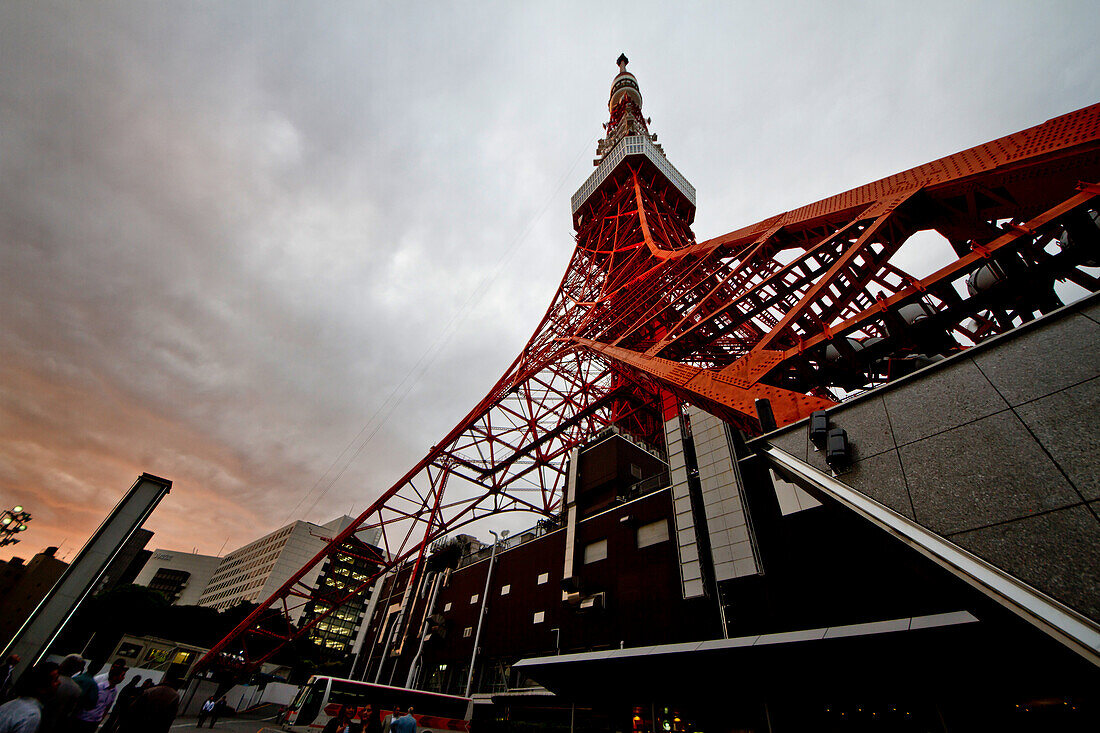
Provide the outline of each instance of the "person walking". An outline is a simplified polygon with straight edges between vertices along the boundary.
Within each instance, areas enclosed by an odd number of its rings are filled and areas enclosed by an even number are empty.
[[[72,677],[73,681],[77,683],[81,689],[81,694],[72,717],[74,723],[81,712],[94,708],[98,702],[99,690],[95,677],[91,673],[90,666],[86,665],[82,671]]]
[[[4,665],[0,669],[0,703],[5,702],[13,696],[15,677],[14,670],[20,661],[20,657],[15,654],[11,654],[5,661]]]
[[[228,707],[227,699],[224,695],[215,702],[215,703],[209,728],[213,728],[218,718],[223,715]]]
[[[58,665],[51,663],[43,663],[27,672],[16,687],[16,697],[0,706],[0,733],[35,733],[40,729],[44,707],[44,702],[52,697],[59,684]]]
[[[392,721],[390,727],[391,733],[417,733],[418,728],[414,715],[414,708],[410,706],[404,716],[396,718]]]
[[[201,727],[206,718],[215,714],[217,703],[215,696],[212,695],[204,702],[200,710],[196,727],[202,728]],[[213,727],[213,721],[210,726]]]
[[[382,733],[382,722],[380,718],[378,708],[372,704],[367,704],[365,714],[361,717],[363,733]]]
[[[352,715],[355,708],[352,706],[344,705],[340,709],[335,717],[331,718],[325,726],[322,733],[356,733],[357,727],[352,725]]]
[[[53,695],[45,704],[38,733],[68,733],[75,712],[82,694],[81,686],[72,678],[84,670],[85,660],[79,654],[70,654],[58,665],[59,683]]]
[[[141,691],[138,686],[141,682],[142,678],[138,676],[134,676],[118,693],[116,703],[111,709],[107,719],[102,728],[102,733],[117,733],[119,726],[121,717],[132,702],[139,695]]]
[[[122,719],[122,725],[120,729],[122,733],[169,733],[179,709],[180,696],[177,690],[180,682],[176,677],[170,677],[158,684],[150,687],[136,698]]]
[[[99,675],[94,678],[97,685],[97,701],[94,707],[78,712],[72,728],[75,733],[93,733],[106,716],[118,693],[118,686],[126,676],[127,668],[124,662],[119,661],[114,664],[107,673]]]

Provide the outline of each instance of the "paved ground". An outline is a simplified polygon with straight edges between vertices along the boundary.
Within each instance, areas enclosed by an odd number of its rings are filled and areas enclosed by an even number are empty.
[[[226,733],[259,733],[263,731],[270,733],[282,732],[278,727],[262,720],[229,718],[223,718],[218,720],[214,730]],[[172,730],[178,733],[195,729],[197,718],[193,717],[181,717],[172,725]],[[201,729],[206,732],[209,728],[208,720]]]

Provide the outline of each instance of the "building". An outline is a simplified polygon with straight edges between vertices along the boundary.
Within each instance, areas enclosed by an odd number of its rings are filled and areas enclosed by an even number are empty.
[[[309,640],[331,653],[346,655],[351,652],[367,609],[372,588],[358,590],[360,586],[377,572],[383,551],[353,535],[339,552],[331,555],[323,563],[315,585],[318,591],[303,609],[302,623],[314,623],[306,636]],[[323,618],[317,618],[335,605],[337,610]],[[349,602],[339,602],[342,598],[354,592],[354,596]],[[374,537],[377,533],[362,533]]]
[[[511,667],[523,657],[690,641],[700,635],[719,636],[721,614],[716,602],[702,594],[684,597],[685,572],[674,523],[675,498],[666,461],[660,452],[610,427],[571,456],[569,485],[575,488],[561,516],[501,542],[494,557],[493,547],[467,542],[453,569],[429,562],[430,571],[408,592],[408,567],[380,587],[378,605],[367,634],[371,642],[362,653],[369,658],[364,674],[369,678],[396,683],[406,679],[424,627],[429,629],[415,681],[427,689],[457,694],[464,693],[480,616],[485,613],[473,690],[498,693],[526,683]],[[688,568],[689,584],[698,574],[698,562]],[[441,546],[434,557],[442,557],[448,548]],[[492,575],[486,594],[486,575]]]
[[[354,520],[350,517],[343,516],[321,525],[299,520],[291,523],[229,553],[221,559],[198,600],[198,605],[209,606],[221,611],[243,602],[257,602],[270,596],[346,527]],[[322,567],[318,566],[300,580],[304,585],[312,587],[321,575]],[[305,608],[298,608],[293,611],[293,621],[299,622]],[[373,538],[370,532],[363,532],[361,539],[370,545]]]
[[[143,528],[137,528],[122,546],[107,568],[98,582],[93,593],[97,595],[111,590],[119,586],[134,583],[136,578],[152,553],[144,548],[153,537],[153,532]]]
[[[128,667],[146,672],[159,672],[165,675],[171,674],[179,679],[185,679],[194,663],[200,659],[207,649],[197,646],[151,636],[138,636],[126,634],[120,640],[108,658],[109,661],[124,660]]]
[[[789,325],[799,313],[810,325],[736,371],[706,371],[654,357],[666,332],[653,325],[657,310],[674,312],[673,326],[693,330],[692,319],[662,302],[639,312],[636,351],[598,342],[598,350],[726,417],[667,396],[658,450],[614,432],[597,435],[571,454],[561,514],[522,534],[448,562],[443,545],[416,576],[412,564],[397,568],[382,584],[366,632],[364,679],[477,695],[479,730],[571,729],[652,731],[957,730],[1092,730],[1100,726],[1100,503],[1095,418],[1100,407],[1100,294],[1061,308],[1050,284],[1065,272],[1100,262],[1094,186],[1079,185],[1074,193],[1039,199],[1008,224],[993,213],[958,241],[957,279],[938,283],[939,312],[915,285],[908,304],[890,313],[886,297],[849,311],[885,320],[879,334],[849,338],[830,329],[844,323],[836,297],[871,270],[832,284],[824,300],[786,318],[774,303],[796,299],[833,260],[754,274],[737,314],[744,329],[769,330],[768,316]],[[612,117],[598,151],[598,169],[574,197],[575,221],[603,236],[615,209],[582,211],[586,200],[643,209],[643,179],[659,192],[662,227],[681,203],[694,205],[693,190],[646,135],[637,85],[622,59],[612,90]],[[792,384],[813,415],[775,429],[766,399],[756,405],[759,435],[749,435],[745,415],[716,398],[723,387],[780,390]],[[799,211],[830,237],[872,202],[847,192]],[[1019,235],[1063,258],[1003,256],[1019,282],[980,260],[987,243]],[[1014,150],[1001,159],[989,153],[989,178],[1010,197],[1027,195]],[[687,302],[691,313],[713,306],[715,333],[733,335],[726,307],[716,277]],[[785,245],[793,215],[737,231],[746,245]],[[998,336],[959,342],[956,316],[967,308]],[[955,158],[946,166],[961,201],[985,195]],[[813,369],[846,400],[827,406],[799,382]],[[810,356],[762,386],[750,372],[793,354]],[[1051,167],[1096,172],[1096,140],[1072,165],[1046,150]],[[843,221],[817,218],[831,206],[846,212]],[[955,234],[950,221],[934,220],[925,228]],[[622,243],[622,252],[641,248],[642,235]],[[922,198],[907,213],[921,215],[930,203]],[[1095,277],[1070,277],[1096,291]],[[635,316],[629,299],[615,317]],[[873,349],[891,338],[895,351]],[[756,286],[773,275],[772,291]]]
[[[736,429],[691,406],[667,426],[670,459],[613,430],[595,437],[571,459],[569,486],[577,486],[561,518],[500,542],[496,552],[474,543],[453,568],[432,566],[410,585],[408,567],[383,583],[367,633],[365,679],[463,694],[481,613],[485,609],[472,687],[481,724],[500,731],[525,722],[568,730],[569,714],[582,715],[595,729],[674,730],[830,730],[846,724],[866,730],[969,730],[991,720],[1011,729],[1024,709],[1050,731],[1096,719],[1100,673],[1074,646],[920,543],[855,511],[828,490],[827,477],[910,519],[938,528],[954,523],[946,537],[992,568],[1012,568],[1013,593],[1029,592],[1086,621],[1100,604],[1096,559],[1100,527],[1076,492],[1094,474],[1095,456],[1081,450],[1094,440],[1085,427],[1100,372],[1100,300],[1096,295],[991,342],[862,395],[829,411],[831,422],[847,429],[854,459],[850,468],[821,476],[824,455],[812,445],[806,420],[746,443]],[[996,388],[1030,406],[1017,415],[1008,405],[957,403],[961,379],[981,377],[975,365],[998,365]],[[1039,385],[1026,360],[1040,346],[1075,366]],[[796,459],[780,467],[767,457],[776,449]],[[1039,555],[1053,531],[1061,551]],[[918,418],[905,417],[913,403],[929,408]],[[939,498],[943,486],[953,487],[950,504]],[[904,464],[923,468],[902,475]]]
[[[14,557],[4,564],[0,580],[3,584],[0,588],[0,645],[6,644],[59,579],[69,565],[56,557],[58,547],[48,547],[25,564],[22,558]]]
[[[42,659],[80,606],[97,588],[108,589],[120,580],[131,576],[134,559],[152,535],[141,529],[141,525],[171,488],[171,481],[145,473],[139,477],[81,549],[31,615],[9,642],[3,653],[16,655],[23,665],[35,665]],[[109,573],[113,567],[122,570]]]
[[[161,549],[156,549],[133,582],[161,592],[174,605],[197,605],[202,594],[221,561],[220,557]]]

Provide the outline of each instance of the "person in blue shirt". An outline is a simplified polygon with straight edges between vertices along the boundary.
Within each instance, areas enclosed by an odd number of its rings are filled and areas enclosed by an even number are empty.
[[[400,717],[395,717],[392,721],[390,727],[391,733],[417,733],[417,724],[413,715],[414,711],[413,707],[409,707],[405,715]]]

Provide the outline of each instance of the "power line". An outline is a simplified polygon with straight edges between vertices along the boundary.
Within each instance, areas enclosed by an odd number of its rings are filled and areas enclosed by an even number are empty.
[[[593,136],[582,148],[536,215],[498,258],[493,270],[472,290],[435,339],[421,355],[413,367],[394,388],[383,402],[371,415],[357,434],[344,448],[288,514],[283,524],[287,523],[299,508],[315,491],[320,490],[302,515],[308,515],[355,461],[412,389],[435,362],[443,349],[452,339],[458,325],[466,320],[473,309],[481,300],[534,228],[543,217],[598,136]],[[358,442],[358,447],[321,489],[322,482]],[[360,439],[383,410],[384,414],[360,443]]]

